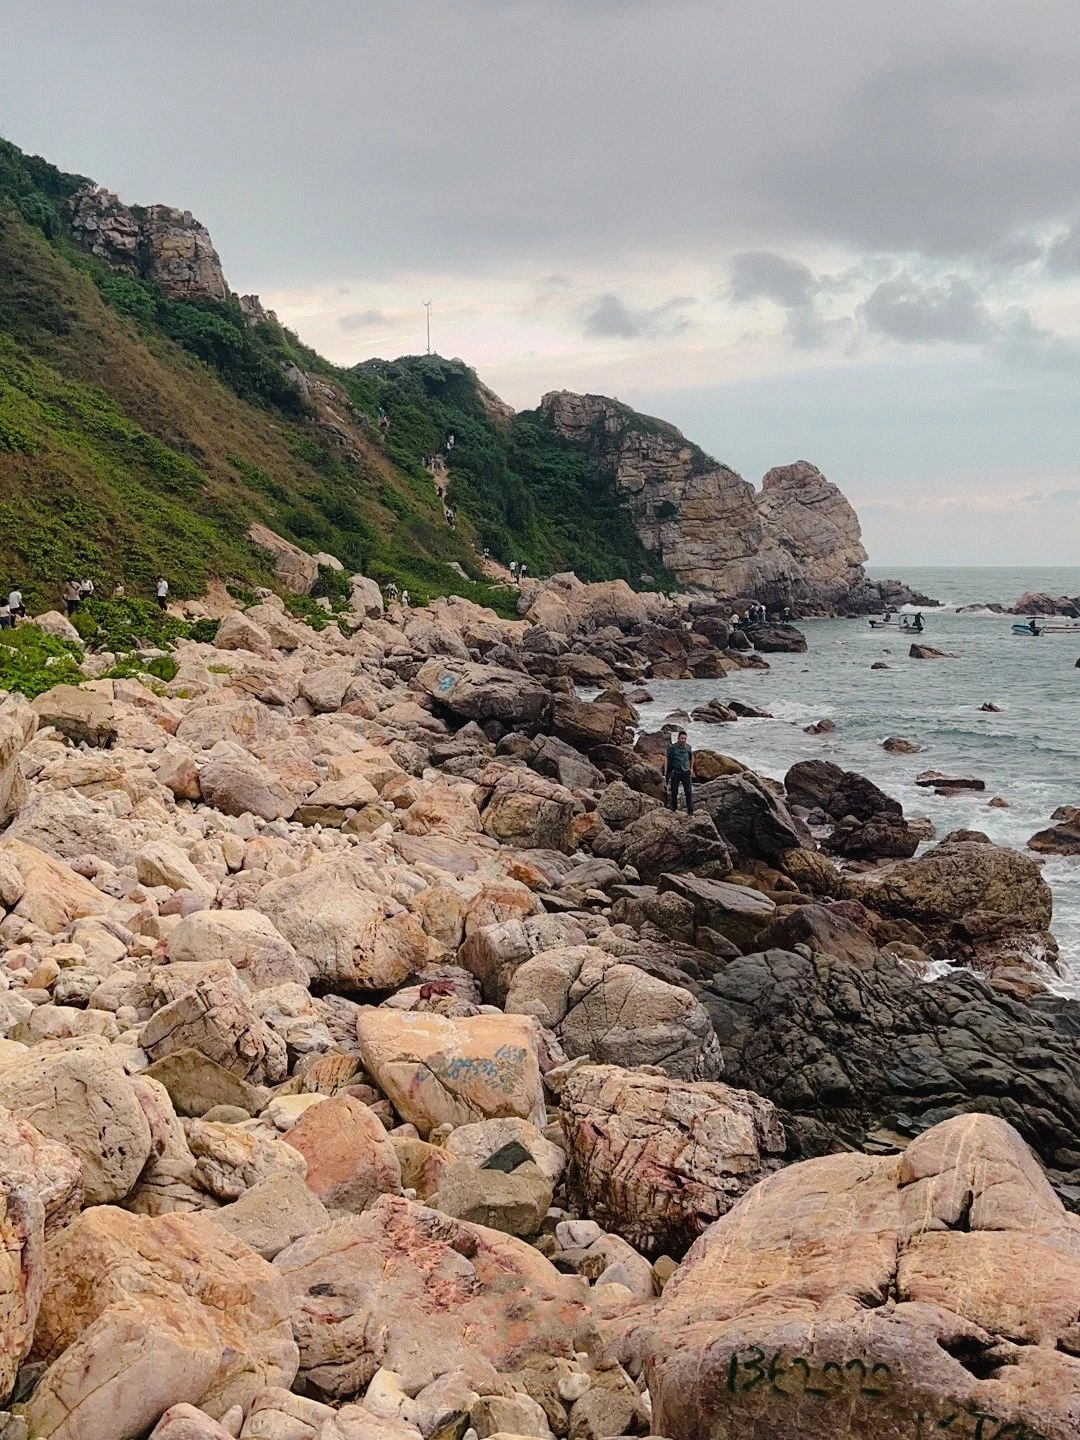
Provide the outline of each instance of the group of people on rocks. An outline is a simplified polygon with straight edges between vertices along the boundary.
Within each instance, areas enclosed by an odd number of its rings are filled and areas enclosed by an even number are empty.
[[[96,591],[95,583],[90,577],[79,580],[69,578],[63,585],[62,596],[68,617],[78,611],[83,603],[94,598]],[[13,628],[19,619],[25,618],[27,613],[22,593],[18,587],[13,587],[4,598],[0,594],[0,629]],[[169,583],[164,576],[159,576],[155,585],[156,602],[162,611],[168,609]],[[127,594],[122,580],[116,584],[111,593],[111,599],[121,599]]]
[[[511,579],[517,584],[519,588],[527,573],[528,567],[525,562],[509,561],[509,568]]]
[[[399,595],[398,585],[391,579],[385,586],[385,593],[388,604],[399,601],[402,609],[408,609],[410,605],[409,592],[407,588],[402,588]]]
[[[745,615],[740,614],[737,610],[733,612],[730,623],[734,626],[740,628],[747,628],[767,624],[770,619],[768,608],[764,604],[754,603],[748,606]],[[789,606],[785,606],[771,618],[787,624],[794,618]]]

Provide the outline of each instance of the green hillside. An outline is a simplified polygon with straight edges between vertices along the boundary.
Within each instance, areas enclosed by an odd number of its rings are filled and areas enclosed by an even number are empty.
[[[119,580],[145,594],[162,570],[177,597],[201,593],[212,576],[244,586],[270,582],[268,562],[245,538],[251,521],[259,521],[311,552],[328,550],[352,569],[408,586],[416,599],[454,591],[507,608],[507,596],[484,582],[483,549],[500,561],[525,560],[534,574],[574,568],[585,578],[663,576],[638,541],[610,481],[531,412],[508,419],[489,413],[475,375],[463,363],[432,356],[368,362],[349,371],[332,366],[271,320],[251,323],[234,296],[219,302],[169,299],[147,280],[115,271],[74,244],[66,202],[84,182],[0,140],[0,519],[0,587],[19,582],[31,607],[56,602],[65,577],[90,575],[101,590]],[[328,380],[347,409],[350,443],[343,451],[312,397],[286,371]],[[459,512],[457,528],[450,530],[423,458],[440,451],[452,431],[449,498]],[[375,423],[381,407],[391,420],[384,434]]]

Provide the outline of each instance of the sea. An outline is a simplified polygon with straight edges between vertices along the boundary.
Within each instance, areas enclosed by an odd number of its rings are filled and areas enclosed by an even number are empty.
[[[796,760],[822,758],[867,776],[902,802],[907,816],[929,816],[939,837],[959,827],[984,831],[993,841],[1021,849],[1059,805],[1080,803],[1080,634],[1013,635],[1014,617],[963,611],[959,607],[995,603],[1011,605],[1026,591],[1080,596],[1080,568],[933,568],[868,566],[872,579],[899,578],[918,591],[943,602],[943,609],[924,609],[924,642],[957,657],[934,661],[908,658],[908,637],[870,628],[867,619],[799,621],[809,646],[805,655],[769,655],[770,670],[738,672],[718,681],[649,681],[653,702],[639,707],[645,727],[653,730],[675,708],[689,712],[712,697],[739,699],[771,713],[772,719],[742,719],[729,725],[688,724],[691,744],[719,750],[778,780]],[[1051,857],[1043,869],[1054,895],[1053,932],[1060,946],[1063,975],[1053,988],[1080,999],[1080,859]],[[915,777],[928,768],[985,780],[986,790],[941,798],[914,785]],[[888,736],[909,737],[922,747],[917,755],[890,754],[881,745]],[[802,728],[826,717],[836,724],[834,733],[812,737]],[[987,802],[996,795],[1006,800],[1008,809],[991,808]],[[980,710],[985,701],[1000,707],[998,713]],[[870,669],[880,659],[889,669]]]

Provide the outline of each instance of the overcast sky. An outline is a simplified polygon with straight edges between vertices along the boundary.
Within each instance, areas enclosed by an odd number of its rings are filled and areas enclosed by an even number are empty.
[[[771,465],[803,457],[817,463],[856,503],[876,562],[1080,564],[1080,35],[1075,0],[910,0],[903,6],[852,0],[156,0],[0,0],[0,134],[137,202],[162,201],[190,209],[210,227],[234,290],[254,291],[308,342],[341,363],[423,350],[423,300],[432,299],[434,348],[463,358],[518,408],[556,387],[609,393],[665,417],[754,482]]]

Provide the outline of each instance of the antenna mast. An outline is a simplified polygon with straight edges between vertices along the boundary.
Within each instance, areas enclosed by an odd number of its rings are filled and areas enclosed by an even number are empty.
[[[426,352],[429,357],[431,354],[431,308],[432,304],[431,299],[423,302],[426,313]]]

